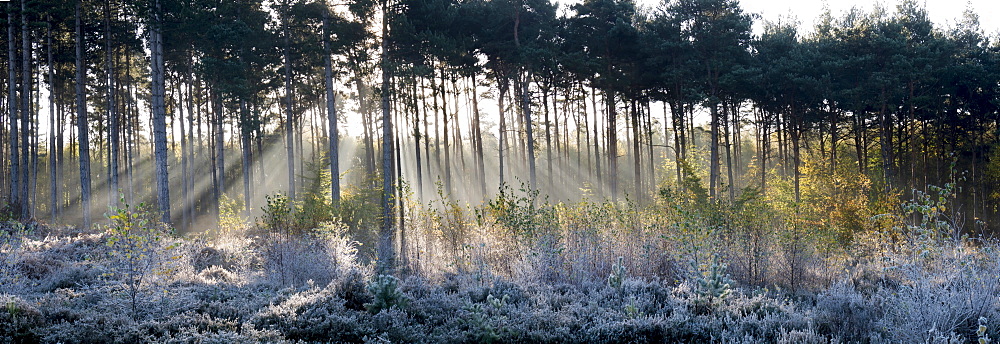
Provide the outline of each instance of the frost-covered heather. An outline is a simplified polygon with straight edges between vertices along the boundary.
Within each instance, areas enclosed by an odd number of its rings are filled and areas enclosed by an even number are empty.
[[[226,228],[210,235],[133,237],[141,246],[121,245],[123,238],[139,234],[106,227],[92,231],[4,224],[0,233],[0,343],[137,343],[281,343],[285,342],[526,343],[959,343],[1000,338],[1000,266],[996,242],[944,236],[900,222],[855,235],[849,245],[825,245],[822,232],[792,230],[787,220],[736,222],[729,229],[685,208],[662,205],[657,210],[607,203],[552,204],[511,197],[472,211],[456,206],[409,211],[408,245],[402,253],[408,263],[392,276],[376,275],[352,234],[360,230],[336,221],[293,233],[263,226]],[[128,247],[142,254],[129,260]],[[129,269],[129,262],[154,264]]]

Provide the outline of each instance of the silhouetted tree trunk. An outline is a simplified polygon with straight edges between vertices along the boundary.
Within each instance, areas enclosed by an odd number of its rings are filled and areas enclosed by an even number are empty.
[[[31,102],[32,88],[31,48],[30,33],[28,26],[26,0],[21,0],[21,24],[22,44],[21,57],[22,68],[21,73],[22,77],[21,94],[21,128],[20,132],[22,153],[19,173],[21,178],[20,187],[20,212],[22,220],[31,217],[31,209],[30,188],[31,178],[29,169],[32,152],[31,138],[32,106]]]
[[[106,2],[106,39],[107,61],[108,87],[108,113],[110,121],[110,177],[109,200],[112,205],[117,205],[119,197],[119,157],[120,153],[119,128],[120,123],[117,109],[115,89],[115,74],[113,53],[111,39],[111,30],[110,26],[111,16],[111,1]]]
[[[84,226],[85,229],[89,229],[91,224],[91,201],[90,158],[85,89],[85,67],[83,59],[84,37],[82,32],[81,13],[82,0],[77,0],[75,14],[76,38],[76,89],[77,111],[77,120],[79,148],[79,162],[81,186],[81,198]]]
[[[438,150],[444,149],[444,163],[443,167],[444,176],[445,194],[452,194],[451,159],[449,140],[449,117],[447,99],[447,85],[445,81],[445,75],[443,69],[441,72],[440,88],[441,100],[442,128],[441,137],[443,141],[443,146],[438,146]]]
[[[249,108],[245,99],[239,100],[240,112],[240,135],[241,157],[241,164],[243,191],[244,212],[245,216],[249,217],[251,210],[251,178],[250,174],[252,161],[251,160],[251,140],[252,130],[250,120]]]
[[[527,152],[528,158],[530,187],[533,189],[537,189],[536,175],[535,156],[534,149],[535,145],[531,117],[531,105],[529,89],[530,85],[530,76],[526,70],[521,78],[522,114],[523,112],[527,141]]]
[[[182,185],[181,192],[182,200],[180,205],[182,213],[182,221],[180,225],[181,229],[187,229],[189,225],[191,217],[191,210],[189,206],[189,189],[188,185],[192,182],[194,175],[188,172],[188,168],[190,164],[189,159],[188,151],[190,143],[188,137],[188,132],[187,127],[192,115],[192,108],[193,98],[191,93],[190,78],[190,74],[185,72],[185,83],[177,83],[177,91],[179,98],[177,109],[179,113],[180,124],[181,148],[181,173]],[[187,86],[186,98],[184,97],[183,86]],[[183,109],[186,107],[187,118],[185,118]]]
[[[20,201],[19,183],[20,181],[19,171],[20,158],[18,119],[20,112],[18,108],[16,66],[16,48],[14,16],[14,9],[12,4],[8,2],[7,7],[8,18],[7,22],[8,50],[8,102],[10,133],[10,145],[11,163],[10,174],[10,197],[12,205],[19,205]]]
[[[59,130],[56,124],[56,109],[54,79],[54,67],[52,47],[52,34],[51,32],[52,24],[50,21],[46,28],[46,39],[48,74],[48,82],[50,89],[48,100],[49,102],[49,129],[48,144],[50,188],[50,205],[51,221],[55,221],[58,217],[60,204],[59,189],[59,181],[57,178],[57,166],[56,155],[57,147],[56,143],[55,132]]]
[[[336,109],[336,99],[333,82],[333,72],[331,52],[331,48],[329,40],[329,12],[324,10],[323,15],[324,45],[325,83],[326,89],[326,100],[329,129],[329,153],[331,177],[331,200],[334,205],[338,205],[340,201],[340,178],[339,155],[339,144],[338,115]],[[419,167],[419,149],[417,161]]]
[[[294,132],[292,85],[292,73],[290,57],[290,34],[287,21],[288,13],[282,13],[282,26],[284,33],[284,47],[283,51],[285,84],[285,121],[284,125],[286,140],[286,154],[288,174],[288,195],[290,199],[295,199],[296,190],[295,183]]]
[[[618,156],[617,146],[618,142],[617,135],[617,111],[614,91],[607,90],[606,93],[607,121],[607,146],[609,161],[609,169],[608,176],[612,199],[617,199],[618,193]]]
[[[388,25],[389,7],[388,0],[383,0],[382,9],[383,13],[382,24],[381,57],[382,79],[381,90],[382,130],[382,223],[379,234],[378,255],[378,272],[383,273],[390,273],[395,266],[395,247],[393,238],[395,234],[395,181],[393,158],[394,149],[390,103],[391,81],[391,68],[389,60]]]
[[[422,167],[423,161],[420,148],[421,134],[419,126],[419,111],[417,97],[418,99],[417,81],[415,76],[410,88],[410,99],[412,103],[412,107],[411,111],[412,115],[412,123],[413,129],[412,133],[414,140],[414,148],[416,167],[416,181],[417,185],[416,189],[419,201],[423,199],[423,169]]]
[[[637,105],[637,101],[633,99],[631,103],[632,135],[634,174],[635,196],[638,201],[643,201],[643,194],[644,190],[642,181],[641,166],[640,141],[640,132],[639,128],[641,124],[639,118],[639,113]]]
[[[165,93],[165,86],[164,82],[165,74],[163,55],[162,28],[161,9],[159,0],[154,0],[153,19],[150,38],[151,42],[151,87],[154,146],[154,154],[156,165],[157,199],[163,223],[171,223],[170,210],[169,186],[167,156],[166,119],[166,111],[164,99]]]
[[[478,105],[478,91],[477,89],[478,83],[475,76],[472,76],[472,93],[473,115],[473,135],[475,139],[475,146],[477,161],[477,170],[479,178],[481,195],[485,197],[486,193],[485,165],[484,158],[483,139],[481,131],[481,117]]]
[[[506,169],[505,152],[507,144],[507,134],[505,108],[504,102],[506,98],[506,94],[508,90],[508,82],[502,74],[498,72],[497,80],[499,92],[498,102],[499,114],[499,145],[498,149],[499,165],[499,181],[501,188],[505,182]]]
[[[718,105],[715,100],[712,100],[713,104],[710,105],[711,114],[710,153],[710,159],[709,163],[710,175],[709,196],[714,202],[716,199],[720,176],[719,151],[719,116]]]

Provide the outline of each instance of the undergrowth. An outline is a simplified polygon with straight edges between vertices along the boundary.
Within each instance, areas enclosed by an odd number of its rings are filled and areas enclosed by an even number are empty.
[[[272,195],[261,219],[239,219],[239,205],[233,202],[222,212],[223,226],[202,236],[176,237],[142,206],[112,209],[106,230],[91,232],[55,228],[33,231],[17,222],[4,222],[0,235],[0,342],[129,343],[135,342],[218,343],[241,342],[534,342],[917,343],[987,342],[999,337],[1000,307],[1000,245],[995,241],[955,234],[949,186],[934,188],[895,208],[857,207],[846,211],[889,209],[860,221],[841,221],[841,214],[824,218],[821,209],[783,197],[787,185],[773,185],[775,191],[745,190],[732,202],[711,202],[696,178],[689,175],[684,185],[664,185],[656,202],[552,202],[529,190],[506,188],[482,206],[461,205],[444,195],[426,205],[408,201],[400,254],[408,265],[397,275],[373,274],[371,223],[363,202],[334,205],[318,197],[295,202]],[[828,197],[825,189],[804,190],[804,199]],[[853,194],[854,202],[879,204],[879,200]]]

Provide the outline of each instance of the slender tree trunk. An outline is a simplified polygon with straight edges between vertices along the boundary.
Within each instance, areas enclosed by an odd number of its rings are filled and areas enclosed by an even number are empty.
[[[20,117],[20,112],[18,108],[17,87],[16,50],[14,8],[12,4],[8,2],[7,6],[8,18],[7,22],[8,26],[7,30],[8,42],[8,98],[10,147],[11,161],[11,167],[9,172],[10,178],[10,194],[11,204],[19,209],[20,199],[20,189],[19,185],[20,179],[20,159],[19,136],[18,118]]]
[[[478,104],[478,83],[474,74],[472,77],[472,91],[473,117],[474,124],[473,127],[474,137],[476,142],[475,145],[477,160],[477,168],[480,184],[480,192],[484,198],[486,194],[486,186],[485,167],[483,141],[481,130],[481,117]]]
[[[331,48],[329,40],[329,12],[324,10],[323,15],[325,79],[327,112],[329,127],[329,157],[331,177],[331,198],[333,206],[339,205],[340,201],[340,178],[339,155],[339,144],[338,115],[336,109],[336,96],[334,90],[333,69],[332,65]],[[419,164],[419,150],[418,152],[418,166]]]
[[[435,136],[434,141],[434,146],[435,150],[434,152],[436,169],[434,175],[434,180],[439,183],[441,179],[441,174],[443,170],[441,154],[441,140],[440,127],[441,121],[439,118],[439,114],[441,107],[439,106],[438,97],[442,92],[437,84],[437,82],[434,71],[430,77],[431,87],[434,122],[434,132]]]
[[[710,154],[710,159],[709,163],[710,167],[710,180],[709,195],[712,202],[717,201],[717,192],[719,184],[720,175],[719,150],[719,122],[718,105],[714,100],[711,106],[711,131]]]
[[[423,200],[424,196],[423,195],[424,188],[423,181],[423,165],[424,163],[421,154],[421,149],[420,144],[421,140],[421,136],[419,116],[417,100],[418,95],[416,77],[414,79],[411,89],[412,95],[413,109],[412,116],[414,144],[414,149],[416,165],[417,192],[418,200]]]
[[[595,186],[595,189],[599,195],[603,189],[601,161],[600,138],[599,139],[600,128],[598,121],[600,115],[600,111],[597,105],[596,96],[597,90],[592,88],[591,93],[592,108],[594,113],[593,122],[593,130],[594,136],[593,141],[594,147],[594,151],[593,155],[594,159],[597,182]]]
[[[430,150],[429,126],[428,106],[425,93],[426,92],[426,88],[424,84],[424,78],[421,78],[420,92],[421,98],[423,122],[424,144],[424,156],[427,161],[425,162],[426,168],[426,175],[429,179],[433,175],[430,160],[431,159]],[[433,89],[432,94],[433,96]]]
[[[111,34],[110,22],[111,18],[111,2],[108,0],[107,5],[106,41],[107,57],[108,89],[108,107],[110,122],[110,177],[109,200],[112,205],[117,205],[119,197],[119,158],[120,154],[119,129],[119,116],[117,109],[115,90],[115,74],[113,52],[110,38]]]
[[[185,230],[189,228],[191,213],[188,202],[189,198],[189,190],[188,186],[194,176],[188,172],[189,161],[188,150],[190,143],[187,136],[188,132],[186,127],[191,115],[192,110],[191,103],[192,94],[190,92],[190,83],[189,74],[186,73],[185,77],[186,81],[187,91],[186,98],[184,97],[183,86],[179,83],[177,87],[177,92],[179,96],[179,100],[177,110],[179,113],[180,124],[181,154],[181,172],[182,186],[181,193],[182,199],[181,203],[182,221],[180,225],[181,230]],[[183,110],[186,105],[187,111],[187,121],[182,110]]]
[[[216,193],[213,207],[217,217],[221,215],[220,210],[220,201],[227,191],[227,184],[225,154],[225,144],[224,135],[225,131],[224,122],[224,107],[222,102],[222,98],[217,89],[211,89],[212,96],[213,118],[213,127],[212,134],[214,137],[214,157],[217,180]]]
[[[581,146],[578,141],[578,151],[587,151],[587,165],[586,163],[587,178],[588,182],[593,183],[593,174],[594,170],[592,167],[592,155],[589,147],[591,146],[590,127],[588,119],[588,112],[586,91],[581,82],[578,86],[580,90],[579,91],[582,96],[580,101],[581,105],[580,111],[582,115],[582,120],[581,122],[585,138],[585,144]],[[579,132],[582,129],[578,128]]]
[[[252,131],[249,110],[246,99],[240,99],[240,136],[242,177],[243,185],[244,216],[249,217],[252,209],[251,202],[251,179],[250,172],[252,167],[251,154],[251,139]]]
[[[81,14],[82,0],[77,0],[75,12],[76,38],[76,91],[79,156],[79,160],[81,187],[81,201],[82,207],[84,228],[89,230],[91,223],[91,193],[89,137],[87,119],[87,111],[85,91],[85,67],[83,59],[84,37],[82,31]]]
[[[545,129],[547,174],[547,187],[552,188],[553,184],[553,169],[551,127],[549,108],[548,100],[550,87],[544,87],[542,91],[542,100]]]
[[[441,70],[440,91],[441,99],[442,129],[439,133],[443,142],[443,146],[439,146],[437,148],[444,151],[444,162],[443,166],[445,191],[446,194],[451,194],[453,191],[452,186],[451,169],[451,160],[449,140],[449,118],[447,98],[447,85],[445,81],[444,69]]]
[[[728,186],[727,187],[730,204],[735,201],[735,187],[736,185],[734,177],[732,155],[732,142],[730,136],[730,124],[728,118],[728,111],[724,111],[723,115],[726,119],[724,126],[725,142]],[[736,113],[736,105],[732,104],[724,108]]]
[[[616,201],[618,194],[618,156],[617,119],[616,96],[612,90],[606,90],[606,103],[608,120],[607,125],[607,144],[609,163],[609,169],[608,176],[612,199]]]
[[[633,99],[631,103],[632,135],[634,174],[635,196],[639,202],[644,201],[644,190],[641,169],[640,131],[639,128],[641,124],[638,110],[637,101]]]
[[[652,113],[651,111],[652,101],[647,99],[644,105],[645,132],[647,144],[647,165],[648,169],[647,174],[647,179],[649,182],[648,188],[656,190],[656,178],[654,158],[654,130],[652,124]],[[664,137],[664,146],[666,143],[666,137]]]
[[[388,0],[383,0],[382,9],[383,13],[382,24],[381,57],[382,83],[381,95],[382,127],[383,131],[382,144],[382,222],[379,235],[378,256],[378,272],[386,274],[391,273],[395,266],[395,247],[393,238],[395,234],[395,185],[392,155],[394,149],[393,145],[392,126],[390,103],[391,81],[391,68],[388,55],[389,51],[388,36],[388,19],[389,11]]]
[[[54,79],[54,66],[52,48],[52,32],[51,34],[52,23],[49,21],[46,32],[46,39],[48,72],[49,94],[48,100],[49,104],[49,129],[48,144],[50,188],[50,213],[52,223],[57,220],[59,207],[59,193],[56,162],[56,151],[55,132],[59,130],[56,124],[56,109]]]
[[[290,34],[287,21],[288,13],[282,13],[282,25],[284,32],[284,47],[283,51],[285,84],[285,107],[286,113],[284,126],[286,139],[286,155],[288,175],[288,195],[290,199],[295,199],[296,191],[295,181],[294,132],[292,85],[292,73],[290,55]]]
[[[164,99],[165,93],[165,86],[164,82],[165,74],[163,53],[161,9],[159,0],[154,0],[153,24],[151,28],[151,75],[152,81],[151,85],[153,134],[154,138],[154,153],[156,164],[157,199],[163,223],[171,223],[170,208],[166,127],[166,111]]]
[[[527,140],[527,153],[529,169],[529,177],[531,189],[537,189],[536,175],[535,156],[534,150],[535,144],[533,134],[533,127],[531,119],[531,105],[529,89],[530,85],[530,76],[528,72],[524,70],[521,81],[522,112],[524,116],[524,122]]]
[[[498,149],[499,157],[499,181],[501,189],[505,183],[506,169],[505,153],[507,142],[507,134],[505,108],[504,102],[506,98],[506,94],[508,90],[508,82],[505,76],[498,74],[497,78],[499,93],[498,101],[499,113],[499,145]]]
[[[21,160],[19,173],[21,177],[20,187],[21,197],[20,195],[21,218],[26,219],[31,216],[30,182],[31,177],[29,171],[32,146],[30,142],[31,135],[32,111],[31,97],[32,93],[31,42],[30,34],[28,27],[26,0],[21,0],[21,12],[22,56],[21,61],[22,65],[21,76],[22,74],[21,97],[22,104],[21,109]]]

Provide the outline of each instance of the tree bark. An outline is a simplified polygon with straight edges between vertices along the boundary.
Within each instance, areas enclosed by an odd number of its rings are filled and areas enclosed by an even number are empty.
[[[243,186],[244,217],[249,217],[251,212],[251,178],[250,173],[252,165],[251,156],[251,138],[252,132],[249,110],[246,99],[241,99],[239,104],[240,108],[240,135],[241,157],[242,182]]]
[[[56,122],[56,111],[54,79],[54,66],[52,48],[52,32],[51,34],[52,23],[49,21],[46,32],[47,59],[48,67],[48,82],[50,87],[48,100],[49,104],[49,129],[48,144],[50,188],[50,211],[51,221],[55,222],[57,220],[59,211],[59,183],[57,178],[56,145],[55,133],[58,129]]]
[[[106,37],[108,88],[108,113],[110,120],[110,177],[109,200],[112,205],[117,205],[119,198],[118,194],[119,190],[119,157],[120,153],[119,130],[119,116],[117,110],[115,90],[115,71],[113,61],[113,52],[112,48],[110,23],[111,19],[111,3],[109,0],[106,4],[107,17],[106,20]]]
[[[499,144],[498,148],[499,166],[499,180],[500,186],[502,189],[505,183],[506,168],[505,153],[507,142],[507,135],[505,108],[504,102],[506,98],[506,94],[508,90],[508,83],[505,76],[498,72],[497,79],[499,95],[498,99],[499,115]]]
[[[32,111],[31,97],[32,93],[31,43],[30,33],[28,27],[26,0],[21,0],[21,20],[22,48],[21,52],[22,56],[21,61],[22,65],[21,76],[22,74],[21,97],[22,104],[21,109],[21,152],[20,175],[21,179],[20,186],[20,210],[22,219],[28,219],[31,215],[30,183],[32,179],[29,174],[30,159],[32,155],[31,135]]]
[[[618,195],[618,154],[617,145],[618,141],[617,136],[617,111],[614,91],[606,90],[606,95],[607,120],[607,147],[608,151],[607,155],[609,158],[609,167],[608,176],[612,200],[616,200]]]
[[[17,93],[16,41],[15,39],[14,8],[12,4],[8,2],[7,6],[8,18],[7,22],[8,50],[8,102],[10,133],[10,152],[11,156],[10,181],[10,194],[11,204],[15,206],[19,206],[20,200],[19,184],[20,180],[19,172],[20,156],[18,119],[20,115]]]
[[[634,190],[637,201],[641,202],[645,199],[643,195],[644,191],[641,169],[641,158],[640,141],[641,137],[639,128],[641,124],[639,117],[639,113],[637,105],[637,101],[633,99],[631,103],[632,134],[634,179],[635,190]]]
[[[481,131],[481,117],[478,105],[478,91],[477,89],[478,83],[475,76],[472,76],[472,98],[474,122],[473,129],[475,141],[475,145],[477,160],[477,170],[479,178],[481,195],[485,198],[486,194],[485,163],[484,158],[483,139]]]
[[[292,73],[290,57],[290,35],[287,21],[288,9],[284,8],[282,15],[282,26],[284,33],[284,47],[283,51],[285,84],[285,120],[284,127],[286,142],[286,154],[288,178],[288,197],[294,201],[296,193],[295,179],[294,134],[294,129],[292,95]]]
[[[157,199],[162,222],[171,223],[170,210],[169,185],[168,171],[167,148],[165,95],[163,50],[161,8],[159,0],[154,0],[153,17],[153,24],[151,28],[151,76],[152,80],[151,87],[153,133],[154,139],[154,153],[156,168]]]
[[[84,37],[82,31],[82,15],[81,10],[83,0],[77,0],[75,12],[76,40],[76,91],[77,113],[77,121],[79,153],[79,162],[81,186],[81,201],[83,217],[83,224],[85,229],[89,229],[91,224],[91,201],[90,158],[89,139],[85,90],[85,67],[83,59]]]
[[[530,75],[526,69],[521,78],[522,111],[524,118],[524,123],[527,140],[527,149],[526,147],[529,170],[530,189],[537,189],[536,175],[535,156],[534,148],[535,146],[531,117],[531,103],[529,90],[530,84]]]
[[[383,0],[382,9],[383,13],[382,24],[381,56],[382,84],[381,94],[382,128],[383,132],[382,144],[382,223],[379,234],[378,253],[378,272],[385,274],[391,273],[395,266],[395,247],[393,238],[395,234],[395,181],[393,157],[393,136],[390,104],[391,80],[391,68],[388,55],[389,51],[388,37],[389,33],[388,21],[389,9],[388,0]]]
[[[333,78],[333,72],[330,41],[329,40],[329,13],[325,10],[323,14],[324,48],[325,79],[327,112],[329,128],[329,158],[331,178],[331,200],[333,205],[338,205],[341,197],[340,192],[339,142],[338,119],[338,115],[336,109],[336,96],[334,91]],[[419,166],[419,149],[418,154],[417,162]]]

